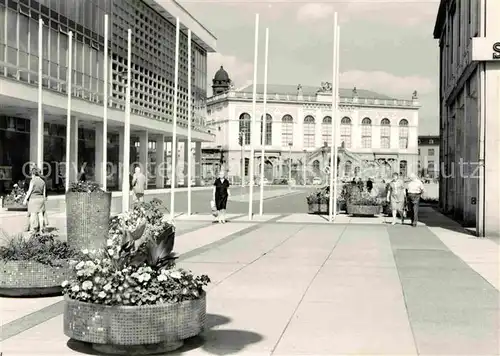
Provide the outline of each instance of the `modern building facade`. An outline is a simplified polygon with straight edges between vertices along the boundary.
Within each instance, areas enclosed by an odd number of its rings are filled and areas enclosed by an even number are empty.
[[[440,204],[442,209],[467,226],[476,227],[478,236],[498,236],[500,232],[500,190],[499,186],[500,150],[500,23],[497,18],[500,11],[500,2],[495,0],[483,0],[479,1],[465,0],[459,1],[441,0],[434,30],[434,38],[439,40],[440,54],[440,133],[441,137],[440,158],[442,169],[440,176]]]
[[[4,173],[0,180],[0,192],[8,190],[12,183],[23,178],[28,161],[36,162],[40,146],[43,151],[44,170],[49,189],[58,190],[64,187],[64,170],[60,166],[66,155],[66,124],[68,61],[71,55],[73,66],[72,77],[71,174],[70,179],[74,179],[79,169],[84,165],[89,179],[101,180],[102,146],[103,140],[107,142],[108,172],[107,184],[110,189],[118,189],[121,185],[121,166],[123,162],[123,132],[125,101],[127,82],[127,30],[132,28],[131,139],[131,163],[136,162],[146,167],[151,187],[165,187],[168,173],[157,174],[159,163],[166,161],[167,145],[171,146],[174,93],[174,78],[176,18],[181,22],[177,130],[179,142],[187,139],[187,120],[188,104],[193,108],[193,138],[196,148],[185,146],[183,159],[194,151],[199,163],[201,157],[201,142],[214,139],[205,127],[207,87],[207,53],[215,51],[216,38],[175,1],[131,0],[0,0],[0,168]],[[103,138],[104,84],[104,15],[109,14],[109,69],[108,136]],[[188,69],[187,56],[188,46],[187,29],[192,31],[192,66]],[[43,91],[42,98],[43,108],[41,117],[37,114],[39,80],[42,80]],[[188,103],[188,70],[192,71],[192,103]],[[39,20],[43,20],[42,49],[38,45]],[[73,53],[68,53],[68,33],[73,32]],[[38,77],[39,55],[43,58],[43,78]],[[38,123],[42,120],[44,133],[40,136]]]
[[[360,176],[365,177],[390,176],[392,172],[400,172],[406,175],[411,172],[417,173],[418,153],[418,120],[419,104],[416,92],[409,100],[400,100],[366,90],[354,89],[340,89],[340,105],[338,119],[339,170],[344,177]],[[309,181],[316,177],[324,178],[330,159],[332,117],[331,98],[332,92],[329,82],[319,86],[268,85],[265,139],[265,175],[266,179],[287,178],[291,174],[296,179]],[[203,144],[205,174],[215,173],[221,161],[226,165],[232,176],[248,176],[250,156],[250,141],[257,142],[255,170],[259,176],[261,159],[260,143],[262,139],[263,95],[263,85],[257,85],[257,129],[252,129],[252,85],[237,89],[232,86],[228,74],[221,69],[216,74],[213,81],[215,95],[208,99],[207,124],[216,137],[214,142]],[[226,86],[221,93],[221,87],[224,81]]]
[[[440,139],[439,135],[420,135],[418,138],[418,173],[420,177],[435,179],[439,177],[440,162],[439,159],[440,156],[439,151],[440,143]]]

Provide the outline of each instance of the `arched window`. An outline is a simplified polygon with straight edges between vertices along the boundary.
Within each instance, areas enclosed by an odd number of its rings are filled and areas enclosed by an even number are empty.
[[[361,127],[361,138],[362,148],[371,148],[372,144],[372,124],[371,119],[370,119],[366,117],[362,120]]]
[[[288,146],[293,143],[293,120],[292,116],[287,114],[283,116],[282,121],[282,146]]]
[[[348,177],[351,176],[352,164],[353,163],[349,160],[345,162],[345,167],[344,176]]]
[[[306,116],[304,119],[303,129],[304,131],[304,148],[311,148],[315,147],[315,121],[314,117],[310,116]]]
[[[409,131],[408,122],[406,119],[402,119],[399,123],[399,148],[402,149],[407,149],[408,147],[408,139]]]
[[[250,145],[251,135],[251,118],[249,114],[247,113],[242,113],[239,118],[239,132],[241,132],[243,136],[244,140],[244,142],[243,140],[244,145]]]
[[[400,175],[404,176],[402,177],[407,177],[407,162],[406,160],[402,160],[401,162],[400,160]]]
[[[263,116],[261,116],[261,136],[260,143],[266,145],[272,145],[272,117],[270,114],[266,114],[266,121],[265,119],[266,125],[266,133],[265,142],[263,142]]]
[[[381,130],[380,136],[381,142],[381,148],[385,149],[389,149],[391,145],[390,144],[390,120],[386,118],[385,118],[381,120],[381,126],[380,130]]]
[[[327,116],[323,118],[322,127],[322,144],[325,145],[325,143],[329,146],[333,145],[332,144],[332,137],[331,133],[332,127],[332,118],[329,116]]]
[[[345,148],[350,148],[351,146],[351,139],[352,129],[351,120],[349,117],[345,117],[341,119],[340,128],[340,136],[341,146],[343,142]]]

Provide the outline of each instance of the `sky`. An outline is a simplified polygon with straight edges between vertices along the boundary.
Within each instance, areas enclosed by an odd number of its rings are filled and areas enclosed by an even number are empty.
[[[437,134],[439,126],[439,61],[438,42],[433,37],[433,30],[439,4],[439,0],[421,0],[417,1],[397,0],[390,1],[374,0],[327,0],[315,3],[292,0],[263,0],[259,1],[237,0],[178,0],[186,9],[217,37],[217,52],[208,55],[208,75],[210,84],[214,74],[223,65],[236,87],[245,86],[253,81],[255,14],[260,14],[259,40],[258,82],[262,84],[264,75],[264,56],[265,28],[269,28],[268,82],[273,84],[312,85],[318,86],[325,81],[331,82],[333,50],[333,13],[338,12],[340,30],[340,87],[348,88],[368,89],[400,99],[411,99],[413,91],[417,90],[421,104],[419,134]]]

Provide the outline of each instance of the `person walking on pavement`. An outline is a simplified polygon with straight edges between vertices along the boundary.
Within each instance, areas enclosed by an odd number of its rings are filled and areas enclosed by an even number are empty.
[[[44,232],[44,217],[46,194],[46,185],[44,180],[40,176],[40,170],[37,168],[33,168],[31,172],[31,180],[29,184],[29,188],[26,194],[23,204],[28,206],[28,212],[30,215],[30,232],[35,234],[37,226],[40,233]]]
[[[222,169],[219,173],[219,177],[215,180],[214,184],[213,193],[213,201],[215,202],[217,213],[219,223],[226,223],[226,211],[228,198],[230,195],[229,189],[230,185],[229,181],[225,177],[225,173]]]
[[[392,220],[392,225],[395,225],[398,212],[400,213],[403,224],[404,220],[404,216],[405,196],[405,189],[404,184],[400,178],[398,173],[393,173],[393,180],[389,183],[389,187],[387,193],[387,201],[389,201],[391,209],[393,221]]]
[[[418,221],[418,217],[419,205],[420,199],[424,191],[424,186],[422,182],[416,175],[412,173],[409,177],[410,181],[408,184],[408,195],[410,208],[412,212],[412,226],[416,228]]]
[[[141,167],[137,166],[136,165],[132,181],[133,197],[134,203],[141,202],[145,201],[144,200],[144,193],[147,187],[146,183],[147,184],[145,175],[141,172]]]

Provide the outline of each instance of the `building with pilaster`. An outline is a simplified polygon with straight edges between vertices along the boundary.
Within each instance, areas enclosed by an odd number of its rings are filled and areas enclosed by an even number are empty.
[[[216,74],[213,81],[218,90],[207,102],[207,125],[215,135],[215,142],[203,143],[203,175],[215,174],[221,162],[227,167],[230,175],[235,177],[248,176],[250,157],[250,141],[258,142],[256,149],[255,172],[259,176],[261,160],[265,165],[265,176],[268,180],[285,179],[290,175],[297,180],[311,181],[316,177],[325,178],[326,167],[329,166],[332,135],[331,85],[327,83],[315,86],[268,85],[265,127],[265,158],[261,158],[261,145],[263,126],[263,85],[257,85],[257,125],[252,129],[252,85],[237,89],[231,86],[229,76],[221,69]],[[420,106],[416,91],[411,99],[397,99],[370,91],[355,88],[340,90],[340,101],[337,126],[337,141],[339,148],[339,170],[343,177],[388,177],[394,172],[400,172],[404,175],[418,171],[418,115]]]
[[[485,0],[479,1],[465,0],[459,1],[441,0],[433,34],[435,39],[439,39],[440,57],[440,159],[442,167],[440,177],[440,208],[468,227],[475,227],[478,236],[500,236],[500,230],[500,142],[500,23],[497,18],[500,13],[500,2],[496,0]]]
[[[71,90],[72,96],[70,161],[72,166],[70,180],[74,180],[78,171],[84,166],[89,179],[102,180],[103,141],[107,143],[108,178],[107,185],[112,191],[121,188],[121,165],[140,163],[148,176],[149,187],[163,188],[167,182],[170,169],[167,154],[171,145],[173,125],[174,76],[176,17],[181,21],[177,134],[181,144],[179,176],[183,177],[183,159],[193,152],[199,164],[201,157],[201,142],[213,140],[205,125],[207,87],[207,53],[215,51],[216,38],[175,1],[153,0],[80,0],[70,2],[42,0],[0,0],[0,193],[10,189],[13,183],[25,176],[29,162],[37,162],[37,157],[43,157],[43,169],[49,191],[64,191],[64,164],[66,157],[66,127],[67,91]],[[127,29],[132,29],[131,142],[131,162],[123,163],[123,134],[127,64]],[[104,15],[109,14],[109,70],[108,135],[103,138],[104,40]],[[186,146],[188,104],[193,106],[193,147]],[[187,68],[188,28],[192,30],[192,68]],[[42,115],[38,113],[38,84],[42,80]],[[72,88],[67,87],[69,56],[72,60]],[[68,33],[73,32],[73,52],[68,54]],[[40,20],[43,20],[41,49],[38,42]],[[39,77],[38,57],[42,56],[42,78]],[[188,103],[188,89],[192,87],[192,103]],[[192,71],[192,83],[188,83],[188,70]]]

